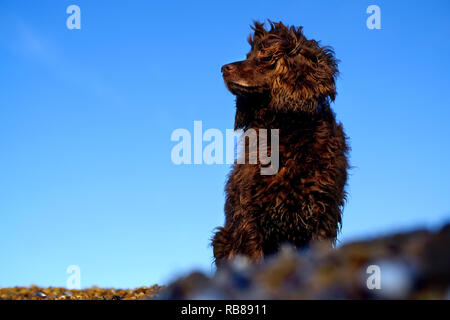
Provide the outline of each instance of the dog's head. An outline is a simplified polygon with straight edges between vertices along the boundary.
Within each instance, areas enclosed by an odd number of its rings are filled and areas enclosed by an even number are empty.
[[[263,24],[256,22],[252,27],[254,34],[249,36],[248,41],[252,47],[245,60],[232,63],[222,66],[222,72],[227,88],[234,94],[238,96],[267,95],[270,100],[270,106],[279,110],[294,110],[313,111],[320,102],[326,100],[333,101],[336,95],[335,79],[338,73],[337,64],[333,50],[328,47],[323,47],[316,41],[306,39],[302,32],[302,27],[286,26],[282,23],[274,23],[270,21],[270,30],[266,30]]]

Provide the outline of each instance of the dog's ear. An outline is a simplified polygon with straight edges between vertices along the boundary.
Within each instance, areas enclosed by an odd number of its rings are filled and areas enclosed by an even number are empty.
[[[286,49],[284,57],[277,66],[277,77],[272,89],[272,100],[275,108],[295,110],[312,111],[316,108],[318,104],[324,101],[334,101],[336,94],[335,80],[338,74],[337,63],[332,49],[328,47],[320,47],[319,43],[313,40],[308,40],[298,37],[296,42],[290,37],[285,37]],[[295,28],[296,32],[302,31]]]

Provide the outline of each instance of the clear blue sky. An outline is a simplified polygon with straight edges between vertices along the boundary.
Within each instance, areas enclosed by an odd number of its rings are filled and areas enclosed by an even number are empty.
[[[169,154],[175,143],[169,140],[172,131],[178,128],[193,129],[193,120],[203,120],[203,128],[233,128],[234,98],[225,88],[220,72],[222,64],[243,59],[249,47],[246,41],[252,19],[268,19],[303,26],[306,35],[334,47],[341,64],[337,99],[333,107],[350,137],[352,170],[349,182],[349,199],[344,214],[341,242],[418,226],[435,227],[450,219],[450,78],[449,1],[230,1],[24,1],[0,0],[0,210],[0,286],[28,285],[65,286],[67,277],[66,267],[73,264],[81,266],[81,286],[132,287],[165,282],[194,268],[212,272],[212,251],[208,244],[214,228],[223,223],[224,185],[229,165],[173,165]],[[372,3],[381,7],[382,30],[368,30],[366,9]],[[72,3],[81,7],[81,30],[67,30],[66,9]]]

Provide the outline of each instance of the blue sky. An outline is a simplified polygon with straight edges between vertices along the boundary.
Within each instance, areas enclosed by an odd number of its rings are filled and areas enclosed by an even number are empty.
[[[333,46],[341,63],[337,98],[333,107],[350,138],[352,168],[348,187],[349,195],[340,242],[421,226],[436,227],[450,219],[450,104],[448,96],[450,65],[448,57],[450,26],[448,1],[140,1],[22,1],[0,0],[0,192],[0,286],[28,285],[65,286],[67,277],[66,268],[70,265],[80,265],[82,286],[128,287],[164,283],[192,269],[212,271],[212,250],[208,245],[213,229],[223,223],[224,186],[229,165],[173,165],[170,156],[172,147],[171,134],[177,127],[193,131],[193,120],[202,120],[204,128],[232,129],[234,117],[234,99],[223,84],[219,68],[226,63],[243,59],[249,47],[246,41],[251,20],[270,19],[303,26],[307,36]],[[81,30],[68,30],[66,9],[71,3],[81,7]],[[366,9],[371,3],[381,7],[381,30],[368,30]]]

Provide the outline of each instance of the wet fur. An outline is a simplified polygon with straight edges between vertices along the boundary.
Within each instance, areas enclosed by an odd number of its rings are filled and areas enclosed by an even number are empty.
[[[342,222],[342,210],[344,206],[348,164],[347,158],[348,148],[342,125],[336,122],[334,113],[330,107],[330,102],[334,101],[336,94],[335,80],[338,73],[337,64],[332,48],[320,46],[318,42],[304,38],[302,28],[290,27],[269,21],[270,27],[267,31],[262,24],[255,22],[253,28],[254,34],[248,38],[251,48],[246,60],[224,66],[222,70],[226,86],[236,97],[235,129],[279,129],[280,163],[278,172],[273,175],[260,175],[261,164],[234,164],[226,185],[225,225],[218,228],[212,240],[215,262],[219,264],[238,255],[244,255],[254,260],[259,260],[277,251],[281,243],[288,242],[299,248],[307,245],[312,240],[322,240],[334,245]]]

